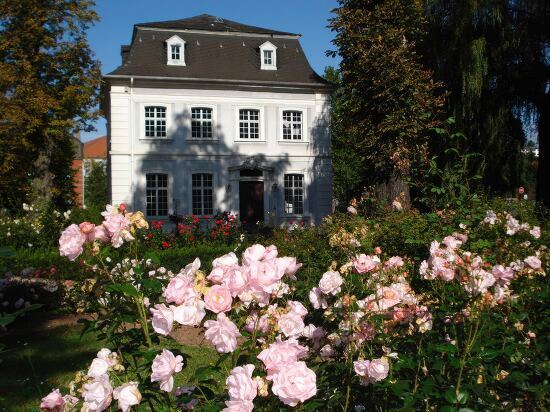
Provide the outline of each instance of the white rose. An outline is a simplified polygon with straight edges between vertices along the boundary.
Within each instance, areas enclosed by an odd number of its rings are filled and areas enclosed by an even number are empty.
[[[341,291],[341,286],[343,283],[343,279],[339,273],[335,271],[329,271],[324,273],[319,283],[319,289],[325,294],[330,294],[335,295]]]
[[[328,303],[320,288],[316,287],[310,291],[309,296],[310,301],[314,309],[321,309],[319,308],[325,309],[328,307]]]
[[[106,374],[109,368],[109,364],[107,360],[99,358],[95,358],[92,362],[89,368],[87,375],[94,378],[98,378]]]
[[[92,412],[101,412],[108,408],[112,400],[112,394],[113,390],[107,375],[103,375],[92,382],[83,385],[83,392],[84,404],[83,409]]]
[[[278,323],[279,328],[283,333],[287,337],[296,337],[300,335],[304,329],[305,325],[303,320],[301,316],[294,312],[290,312],[283,315],[279,318]]]
[[[141,402],[142,396],[137,387],[139,383],[135,382],[130,382],[118,387],[114,390],[113,395],[114,399],[118,401],[118,405],[120,409],[124,412],[130,411],[131,406],[137,405]]]

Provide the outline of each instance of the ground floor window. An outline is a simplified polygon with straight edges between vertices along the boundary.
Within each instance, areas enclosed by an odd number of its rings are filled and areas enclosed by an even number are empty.
[[[147,216],[168,216],[168,174],[153,173],[155,174],[146,174],[146,212]]]
[[[192,213],[199,216],[212,215],[213,213],[213,175],[208,173],[197,173],[192,175]]]
[[[284,174],[284,188],[285,210],[285,214],[303,214],[304,208],[304,198],[303,194],[304,176],[300,174]]]

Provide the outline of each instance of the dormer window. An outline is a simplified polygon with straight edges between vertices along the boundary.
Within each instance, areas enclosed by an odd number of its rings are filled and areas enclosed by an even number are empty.
[[[173,36],[166,41],[167,45],[167,65],[185,65],[185,41],[178,36]]]
[[[271,43],[272,42],[267,41],[260,46],[261,68],[263,70],[277,70],[277,57],[276,55],[277,47]]]

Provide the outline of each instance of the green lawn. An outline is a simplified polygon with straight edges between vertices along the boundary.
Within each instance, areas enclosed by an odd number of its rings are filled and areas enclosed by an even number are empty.
[[[0,411],[12,412],[21,411],[39,411],[38,406],[41,398],[49,393],[52,389],[65,386],[71,381],[78,370],[85,370],[103,344],[92,335],[88,334],[80,338],[80,325],[59,326],[48,328],[37,327],[35,332],[29,325],[40,322],[40,318],[28,316],[17,320],[15,325],[0,339],[7,347],[6,352],[0,353]],[[189,355],[188,363],[181,373],[176,376],[176,385],[185,384],[191,380],[196,369],[212,362],[217,358],[214,349],[202,346],[172,345]]]

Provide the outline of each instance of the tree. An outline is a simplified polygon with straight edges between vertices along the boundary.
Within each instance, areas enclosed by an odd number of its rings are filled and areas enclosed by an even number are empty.
[[[416,49],[417,44],[424,37],[424,2],[419,0],[340,0],[338,8],[333,11],[336,15],[330,22],[330,27],[336,34],[333,42],[337,49],[327,54],[341,56],[341,123],[347,138],[347,148],[360,156],[363,167],[364,184],[381,184],[396,178],[407,179],[412,177],[416,168],[426,162],[430,130],[440,122],[443,99],[439,84],[432,81],[431,73],[423,67]]]
[[[97,108],[101,77],[98,63],[94,58],[86,39],[86,30],[99,18],[92,9],[94,2],[90,0],[3,0],[0,4],[0,110],[2,117],[0,124],[0,201],[3,206],[14,209],[29,199],[33,180],[42,178],[48,172],[52,177],[46,180],[50,186],[41,190],[51,192],[51,199],[59,207],[65,208],[71,203],[73,196],[71,167],[74,154],[72,136],[77,130],[89,130],[91,121],[99,116]]]
[[[88,174],[85,179],[85,190],[84,197],[85,205],[91,207],[95,207],[99,209],[103,209],[108,200],[108,188],[106,168],[105,162],[99,161],[92,161],[89,167]]]

